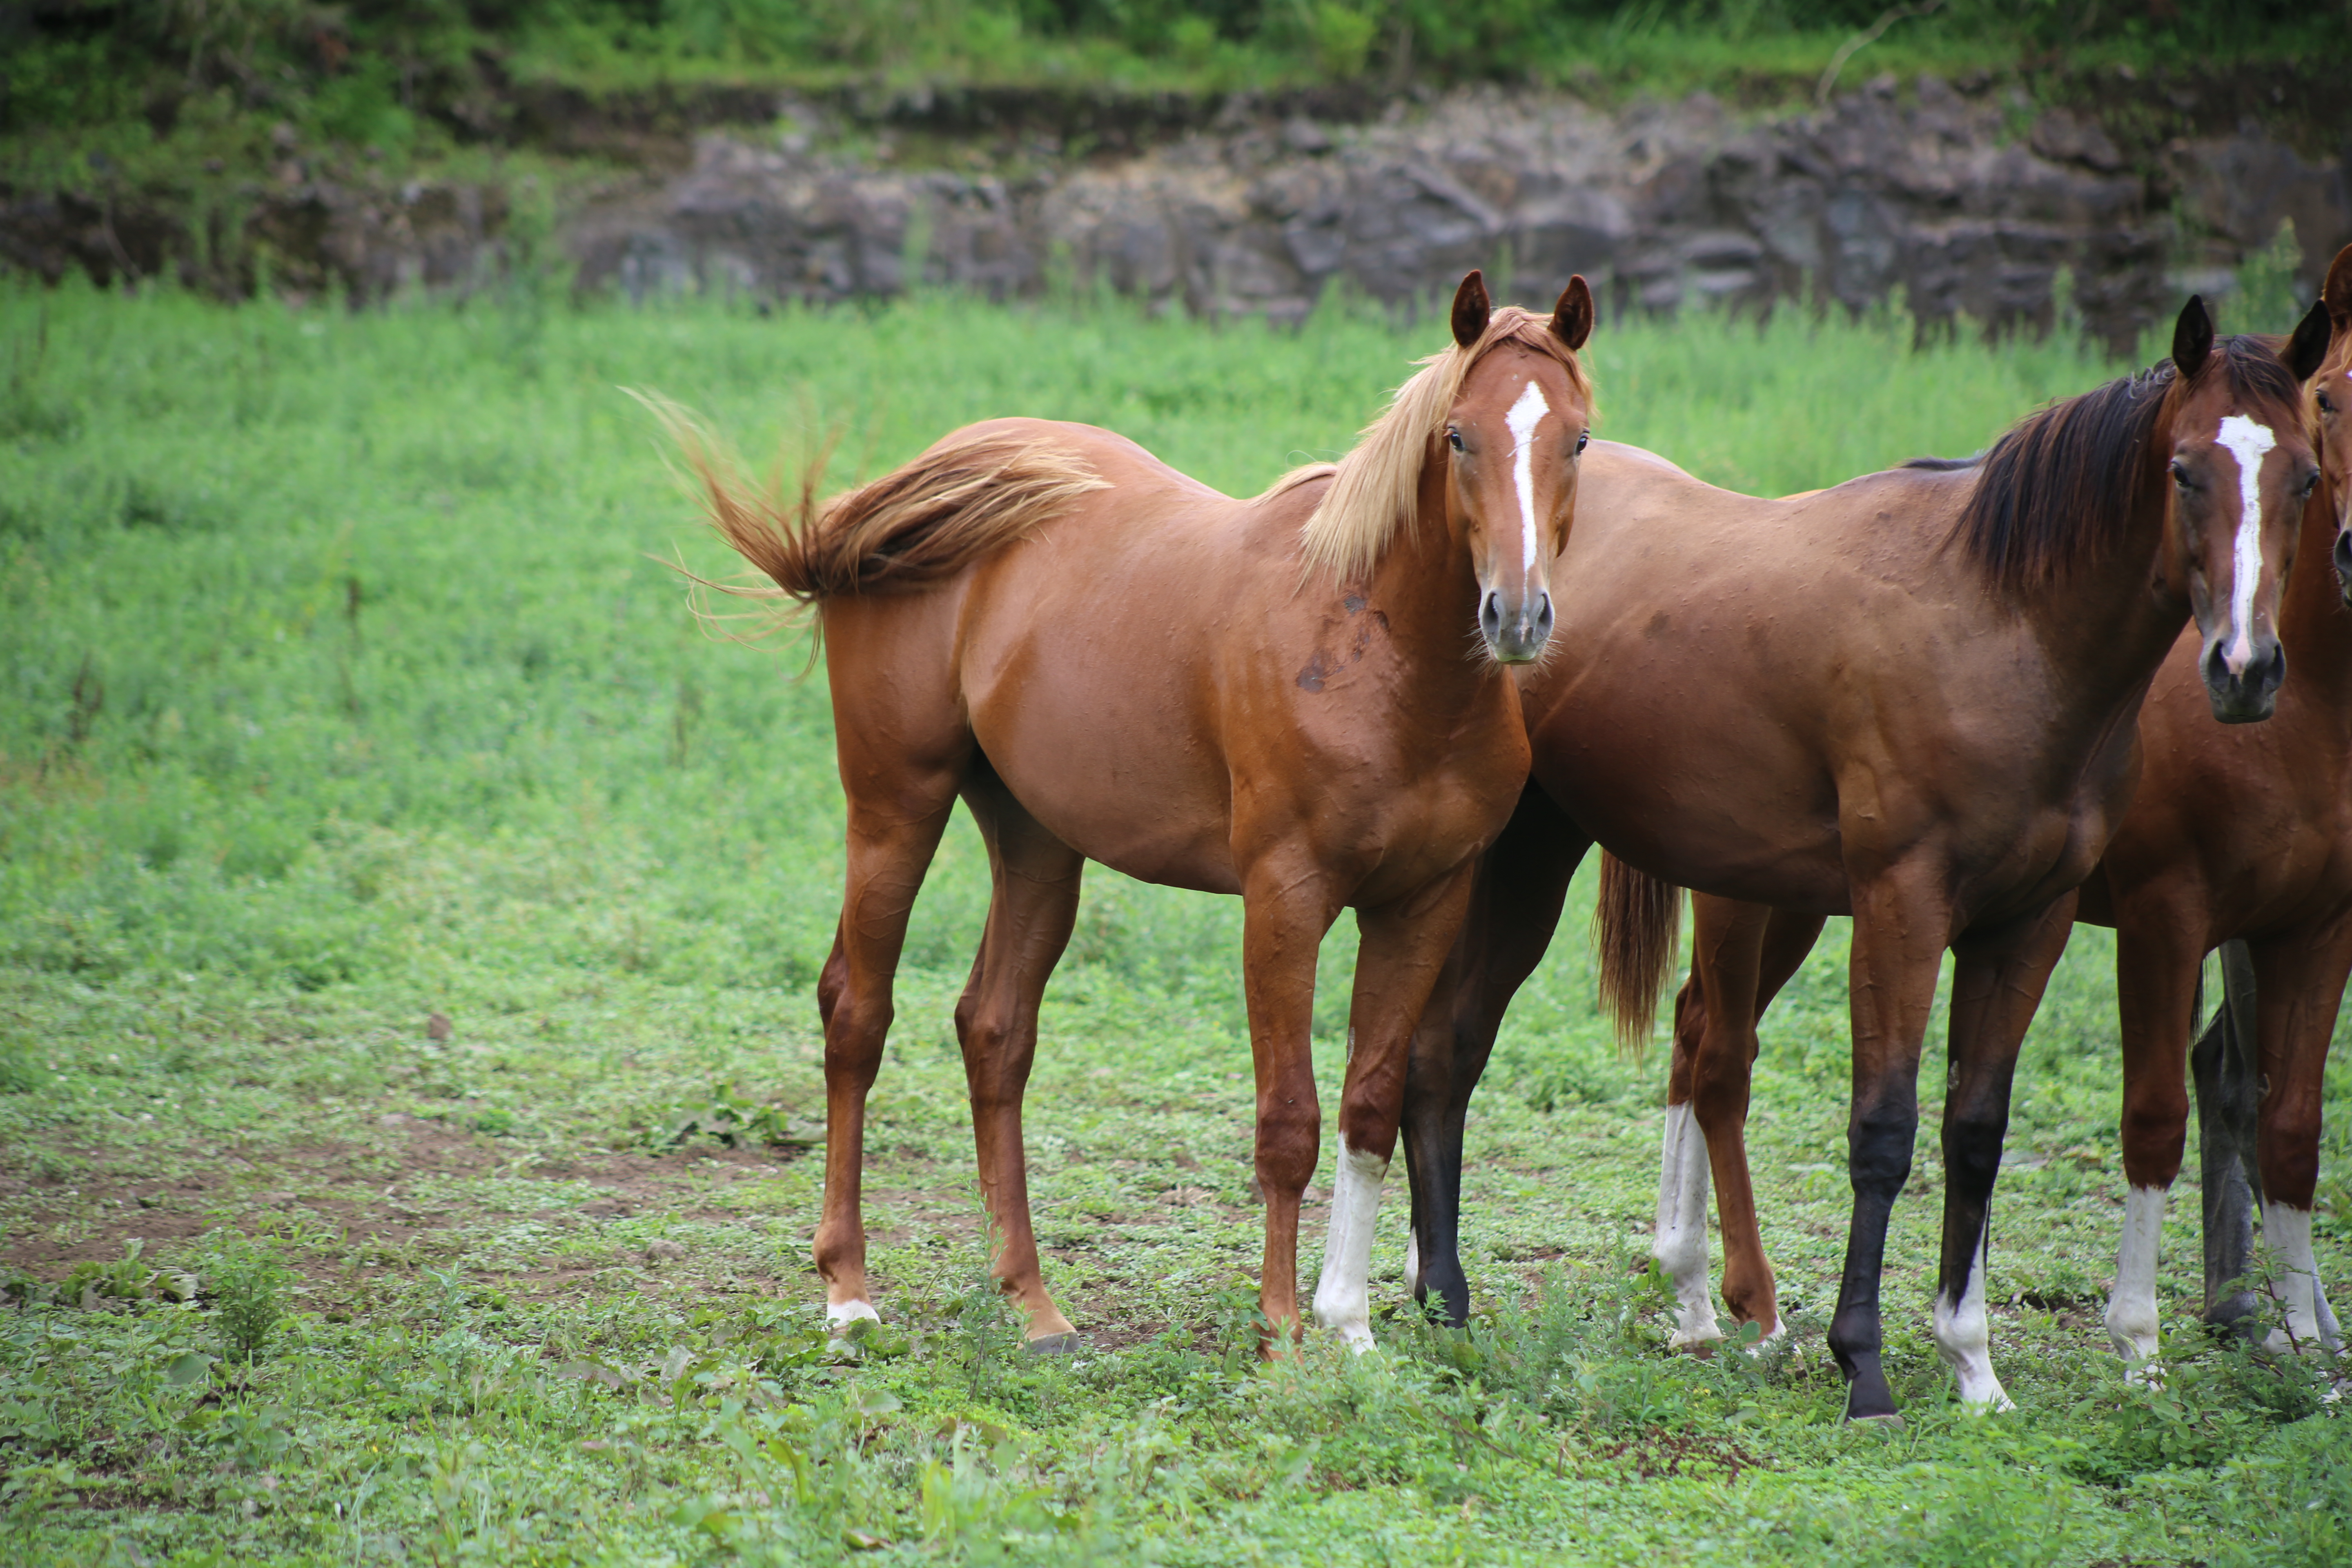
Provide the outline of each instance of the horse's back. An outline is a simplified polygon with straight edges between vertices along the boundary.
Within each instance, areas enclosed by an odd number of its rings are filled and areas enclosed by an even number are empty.
[[[1841,799],[1845,788],[1898,758],[1925,767],[1929,757],[1967,783],[2010,754],[1950,732],[1954,692],[1973,667],[2032,657],[2028,634],[2010,626],[1961,552],[1945,547],[1970,478],[1923,470],[1886,470],[1801,496],[1769,500],[1714,487],[1642,449],[1596,442],[1581,468],[1575,527],[1553,578],[1559,639],[1577,656],[1547,668],[1526,691],[1539,778],[1608,847],[1644,869],[1730,896],[1838,913],[1845,901]]]
[[[1233,498],[1171,466],[1129,437],[1107,428],[1076,421],[1060,421],[1024,416],[1004,416],[964,426],[936,442],[934,449],[961,442],[1003,437],[1049,443],[1093,467],[1114,488],[1126,488],[1130,493],[1158,489],[1237,504]]]

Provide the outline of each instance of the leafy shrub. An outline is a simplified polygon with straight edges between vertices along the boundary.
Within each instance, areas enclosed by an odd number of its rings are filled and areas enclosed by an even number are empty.
[[[2213,1333],[2199,1329],[2164,1342],[2161,1382],[2142,1385],[2119,1383],[2076,1405],[2076,1414],[2092,1436],[2070,1466],[2079,1476],[2108,1484],[2119,1484],[2134,1475],[2173,1468],[2213,1468],[2246,1454],[2274,1426],[2300,1422],[2323,1409],[2328,1388],[2328,1371],[2310,1357],[2272,1354],[2237,1332]],[[2264,1330],[2260,1312],[2252,1324],[2257,1336]]]
[[[2211,1559],[2216,1568],[2331,1568],[2352,1561],[2352,1434],[2343,1415],[2333,1413],[2293,1426],[2232,1465],[2225,1484],[2234,1504],[2228,1512],[2234,1527],[2217,1544]]]
[[[1638,1271],[1622,1253],[1586,1272],[1557,1268],[1545,1275],[1529,1300],[1505,1305],[1458,1331],[1427,1323],[1407,1327],[1407,1352],[1457,1379],[1475,1380],[1488,1394],[1513,1397],[1532,1409],[1598,1437],[1638,1434],[1725,1412],[1739,1402],[1743,1383],[1783,1374],[1792,1350],[1787,1343],[1755,1356],[1732,1347],[1710,1360],[1664,1356],[1664,1322],[1674,1305],[1671,1288],[1655,1262]]]
[[[133,1237],[126,1242],[125,1258],[108,1264],[89,1260],[77,1264],[57,1289],[58,1300],[93,1308],[107,1300],[128,1301],[153,1299],[186,1301],[196,1295],[196,1282],[193,1276],[159,1270],[142,1260],[144,1240]]]
[[[217,1234],[213,1258],[204,1273],[206,1296],[212,1300],[214,1323],[225,1361],[248,1363],[259,1357],[285,1318],[292,1274],[271,1238],[255,1239],[232,1232]]]

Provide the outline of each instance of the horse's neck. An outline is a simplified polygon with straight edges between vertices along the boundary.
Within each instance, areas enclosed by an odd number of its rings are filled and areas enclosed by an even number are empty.
[[[1478,586],[1465,553],[1454,546],[1444,517],[1444,488],[1423,483],[1421,504],[1411,528],[1397,536],[1370,574],[1365,596],[1386,618],[1386,631],[1398,646],[1423,656],[1410,661],[1417,694],[1443,702],[1500,677],[1493,662],[1475,653]]]
[[[2160,494],[2134,518],[2127,541],[2113,551],[2108,561],[2067,574],[2027,593],[2022,609],[2052,658],[2053,688],[2062,705],[2099,728],[2102,718],[2136,718],[2138,702],[2191,614],[2186,592],[2151,593],[2153,565],[2169,516]]]
[[[2288,660],[2288,683],[2281,691],[2282,701],[2315,718],[2333,719],[2340,730],[2352,734],[2352,610],[2347,610],[2331,559],[2336,531],[2336,497],[2323,490],[2305,510],[2295,564],[2282,596],[2279,632]]]

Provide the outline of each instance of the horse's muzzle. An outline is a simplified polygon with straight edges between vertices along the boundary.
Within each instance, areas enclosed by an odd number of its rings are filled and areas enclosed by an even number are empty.
[[[2273,635],[2252,639],[2251,655],[2241,670],[2231,671],[2227,655],[2228,637],[2217,637],[2208,641],[2200,664],[2214,718],[2223,723],[2252,722],[2269,719],[2274,710],[2277,693],[2286,676],[2285,652]]]
[[[1539,592],[1531,602],[1524,600],[1513,610],[1506,611],[1499,590],[1490,590],[1483,598],[1479,619],[1480,630],[1493,657],[1502,664],[1531,663],[1540,656],[1553,629],[1554,613],[1549,590]]]

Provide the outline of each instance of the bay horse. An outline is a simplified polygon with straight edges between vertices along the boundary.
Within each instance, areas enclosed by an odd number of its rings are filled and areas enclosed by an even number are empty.
[[[1451,345],[1426,360],[1340,462],[1297,469],[1254,500],[1234,500],[1171,469],[1121,436],[1083,425],[1011,417],[961,428],[898,469],[822,504],[745,487],[688,420],[671,413],[715,530],[775,585],[759,594],[814,607],[830,684],[847,810],[846,893],[819,988],[828,1109],[824,1197],[813,1248],[835,1327],[873,1317],[860,1196],[865,1105],[881,1059],[908,911],[959,795],[986,842],[993,888],[980,947],[954,1016],[967,1073],[983,1202],[999,1240],[991,1269],[1038,1351],[1076,1349],[1076,1333],[1041,1281],[1020,1123],[1044,988],[1072,932],[1086,859],[1150,882],[1243,897],[1244,979],[1255,1079],[1255,1165],[1266,1207],[1260,1306],[1285,1338],[1297,1331],[1296,1234],[1321,1128],[1309,1044],[1318,946],[1343,907],[1355,909],[1360,935],[1328,1252],[1365,1272],[1380,1188],[1394,1145],[1410,1032],[1455,935],[1476,858],[1507,820],[1527,773],[1527,743],[1509,668],[1538,658],[1553,624],[1547,571],[1569,531],[1593,398],[1577,356],[1594,322],[1589,287],[1573,278],[1549,317],[1492,304],[1475,270],[1453,300]],[[1318,1291],[1317,1318],[1355,1344],[1370,1342],[1361,1287]]]
[[[1849,1173],[1855,1197],[1831,1346],[1845,1376],[1850,1419],[1895,1414],[1881,1363],[1880,1280],[1888,1214],[1908,1174],[1917,1119],[1916,1069],[1944,950],[1956,953],[1944,1146],[1948,1182],[1934,1332],[1972,1405],[2002,1405],[1984,1312],[1984,1241],[2016,1050],[2071,927],[2075,896],[2130,798],[2140,700],[2183,625],[2193,617],[2204,639],[2199,671],[2215,712],[2251,720],[2268,712],[2284,672],[2273,626],[2314,464],[2295,374],[2274,353],[2240,338],[2218,341],[2200,299],[2179,312],[2169,362],[2048,407],[2014,426],[1979,463],[1903,468],[1780,501],[1724,492],[1647,452],[1602,443],[1587,458],[1576,538],[1551,574],[1563,658],[1537,669],[1522,691],[1533,756],[1531,787],[1478,871],[1465,930],[1413,1041],[1404,1133],[1414,1203],[1413,1290],[1461,1321],[1468,1299],[1456,1247],[1463,1119],[1508,999],[1543,955],[1574,868],[1595,837],[1609,850],[1601,907],[1603,997],[1645,1024],[1674,949],[1681,885],[1705,889],[1693,960],[1713,1043],[1746,1060],[1762,938],[1770,909],[1853,916]],[[1681,1251],[1703,1244],[1708,1158],[1731,1205],[1745,1156],[1714,1133],[1745,1110],[1706,1081],[1674,1100],[1662,1153],[1679,1179],[1662,1204],[1657,1248],[1679,1278]],[[1687,1299],[1679,1338],[1696,1337]]]
[[[2127,1190],[2116,1280],[2104,1320],[2118,1353],[2144,1364],[2158,1352],[2157,1261],[2167,1196],[2183,1159],[2189,1108],[2186,1079],[2205,954],[2222,947],[2226,1001],[2193,1053],[2200,1102],[2206,1321],[2221,1325],[2245,1317],[2253,1302],[2232,1284],[2253,1271],[2251,1205],[2259,1197],[2282,1288],[2285,1339],[2335,1349],[2341,1335],[2318,1279],[2311,1237],[2326,1059],[2352,959],[2352,246],[2334,260],[2322,296],[2286,349],[2290,366],[2312,378],[2310,416],[2318,436],[2323,482],[2303,505],[2297,558],[2332,563],[2289,576],[2281,597],[2277,635],[2296,679],[2282,689],[2274,716],[2258,727],[2210,723],[2198,635],[2184,633],[2159,668],[2139,717],[2142,774],[2129,808],[2081,891],[2075,919],[2116,930],[2116,987],[2124,1074],[2121,1143]],[[1738,1129],[1704,1127],[1722,1183],[1726,1303],[1736,1320],[1780,1331],[1773,1275],[1755,1223]],[[1754,1043],[1709,1036],[1710,994],[1696,967],[1675,1002],[1673,1104],[1704,1100],[1744,1108]],[[1753,1016],[1759,1016],[1811,948],[1822,924],[1817,914],[1776,911],[1764,936]],[[1677,1287],[1689,1338],[1712,1338],[1702,1215],[1678,1254]],[[1661,1215],[1677,1200],[1673,1170],[1662,1175]]]

